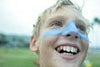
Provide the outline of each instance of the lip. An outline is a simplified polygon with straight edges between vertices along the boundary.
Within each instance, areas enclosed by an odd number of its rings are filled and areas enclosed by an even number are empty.
[[[66,53],[62,54],[64,53],[58,53],[60,52],[56,51],[58,55],[62,58],[66,60],[74,60],[77,56],[78,58],[78,56],[80,52],[78,54],[74,55],[67,55]],[[80,48],[76,45],[78,44],[70,44],[66,43],[68,44],[61,44],[55,47],[56,48],[60,46],[69,46],[78,48],[80,51]]]

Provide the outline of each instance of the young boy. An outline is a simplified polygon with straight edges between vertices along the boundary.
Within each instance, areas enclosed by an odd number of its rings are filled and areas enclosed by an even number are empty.
[[[58,2],[53,6],[47,9],[38,19],[38,21],[34,29],[34,33],[31,39],[30,46],[31,50],[36,52],[39,56],[40,67],[80,67],[82,64],[87,53],[88,48],[88,44],[87,29],[88,24],[85,18],[82,16],[81,11],[79,8],[80,7],[75,6],[70,0],[58,0]]]

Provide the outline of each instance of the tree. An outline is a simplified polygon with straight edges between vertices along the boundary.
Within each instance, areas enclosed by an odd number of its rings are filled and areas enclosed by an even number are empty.
[[[1,33],[0,34],[0,46],[3,46],[7,44],[7,42],[6,35],[5,35]]]
[[[100,25],[100,19],[96,17],[95,19],[94,17],[94,20],[92,24],[93,25],[97,24]]]

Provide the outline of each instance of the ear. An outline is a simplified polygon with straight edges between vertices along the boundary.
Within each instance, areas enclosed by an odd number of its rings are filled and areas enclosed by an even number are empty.
[[[36,44],[36,37],[35,39],[33,35],[30,40],[30,49],[35,52],[39,51],[38,50],[38,48]]]

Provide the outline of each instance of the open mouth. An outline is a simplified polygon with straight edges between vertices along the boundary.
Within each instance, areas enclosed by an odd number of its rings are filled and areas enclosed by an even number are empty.
[[[55,49],[58,53],[62,54],[66,54],[68,56],[72,56],[76,55],[80,52],[79,48],[75,46],[70,46],[62,45],[55,48]]]

